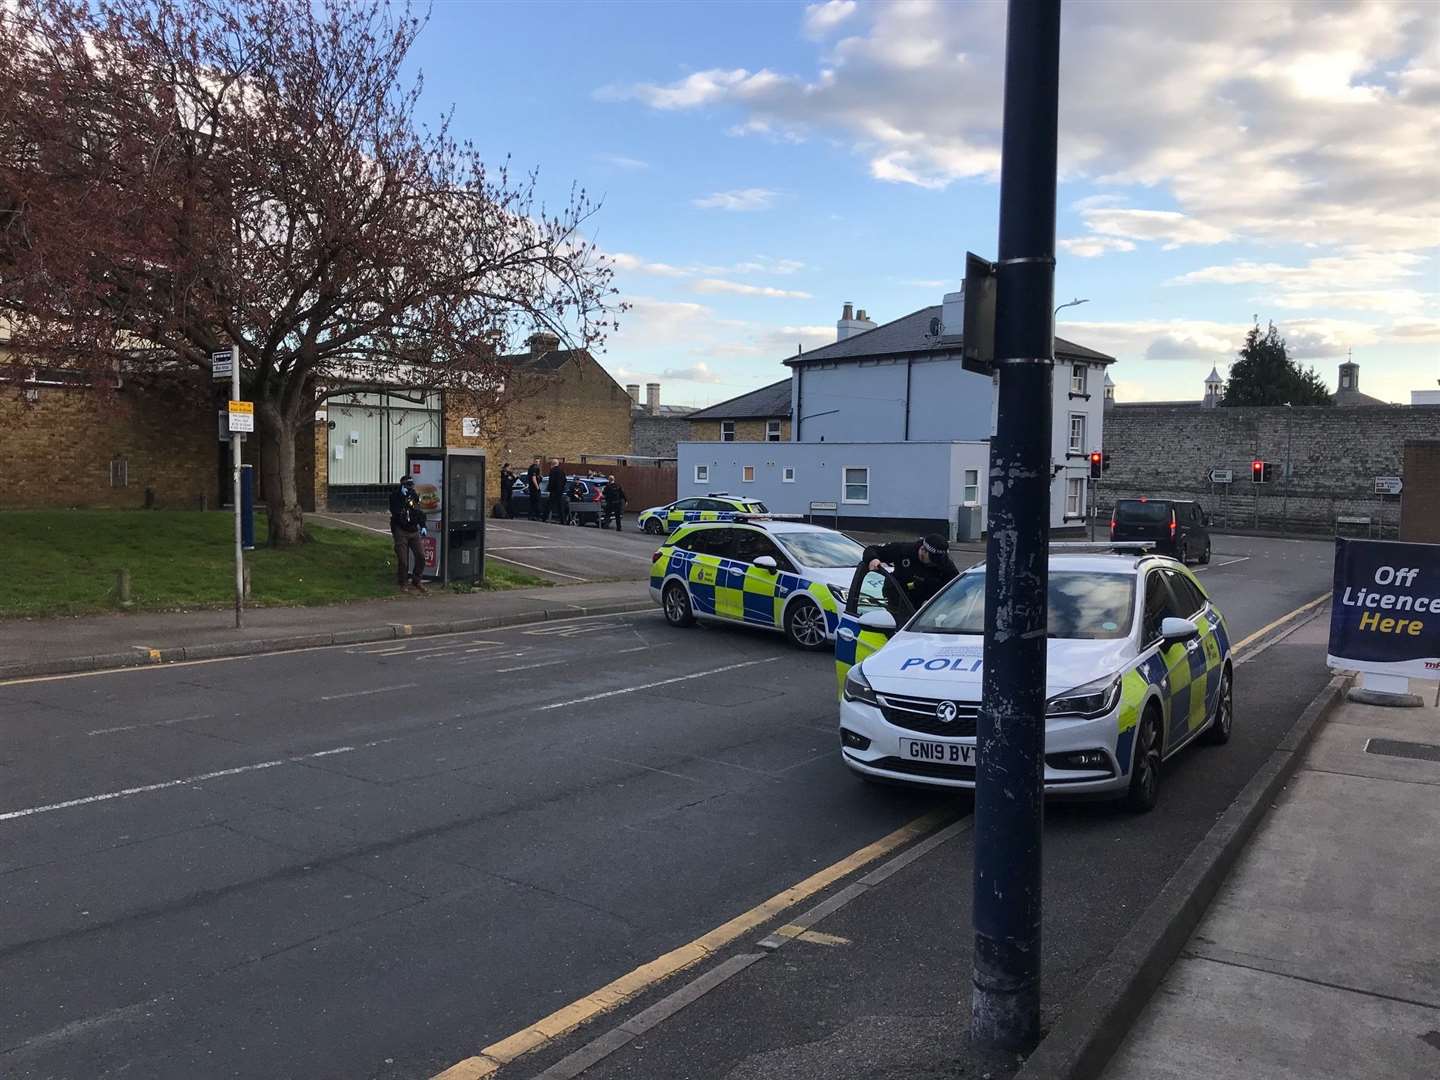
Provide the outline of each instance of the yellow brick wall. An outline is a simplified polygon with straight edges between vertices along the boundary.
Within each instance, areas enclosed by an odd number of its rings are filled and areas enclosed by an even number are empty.
[[[735,441],[740,442],[766,441],[767,420],[735,420]],[[721,420],[712,421],[690,421],[691,441],[721,441]],[[789,441],[791,436],[791,426],[789,418],[784,418],[780,422],[781,441]]]

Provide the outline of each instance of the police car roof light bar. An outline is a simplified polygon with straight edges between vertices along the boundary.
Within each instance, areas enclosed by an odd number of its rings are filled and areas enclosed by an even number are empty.
[[[764,513],[736,512],[732,521],[737,522],[760,521],[805,521],[805,515],[784,513]]]
[[[1142,541],[1063,541],[1050,543],[1049,547],[1053,549],[1111,551],[1130,551],[1144,553],[1153,552],[1157,546],[1154,542]]]

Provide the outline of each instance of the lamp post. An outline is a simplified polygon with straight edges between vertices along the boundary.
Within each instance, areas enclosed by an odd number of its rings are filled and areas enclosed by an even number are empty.
[[[1076,298],[1069,302],[1062,304],[1055,308],[1052,314],[1052,336],[1053,338],[1056,322],[1056,317],[1059,311],[1066,308],[1078,306],[1089,302],[1089,298]]]

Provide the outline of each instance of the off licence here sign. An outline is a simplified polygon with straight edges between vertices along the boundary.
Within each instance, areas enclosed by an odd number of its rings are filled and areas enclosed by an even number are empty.
[[[254,409],[253,402],[230,400],[228,404],[228,411],[229,429],[232,433],[239,432],[254,432]]]

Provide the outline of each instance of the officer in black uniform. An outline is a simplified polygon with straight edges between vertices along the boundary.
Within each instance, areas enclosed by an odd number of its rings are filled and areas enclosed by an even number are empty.
[[[894,567],[893,575],[916,610],[959,573],[948,554],[948,541],[938,534],[930,534],[916,542],[900,541],[888,544],[868,546],[862,555],[870,570],[878,570],[883,562]]]
[[[424,553],[420,538],[427,537],[426,516],[420,508],[412,476],[403,476],[397,488],[390,494],[390,524],[397,561],[398,590],[405,593],[407,586],[420,593],[426,592],[422,577],[425,567]]]

